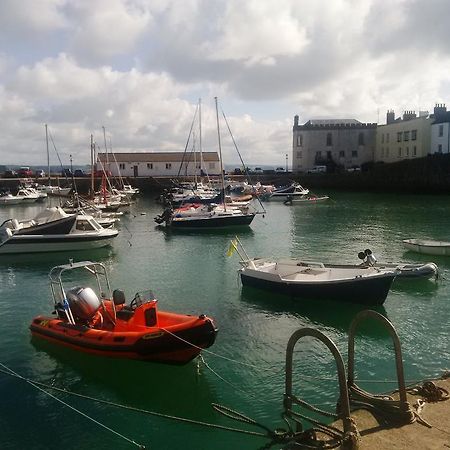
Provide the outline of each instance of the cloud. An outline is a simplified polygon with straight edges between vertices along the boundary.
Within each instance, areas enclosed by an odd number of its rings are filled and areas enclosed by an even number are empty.
[[[150,23],[152,18],[150,12],[136,3],[119,0],[97,0],[93,2],[89,0],[78,0],[68,5],[68,14],[73,32],[69,45],[70,52],[74,54],[80,61],[93,64],[102,64],[110,58],[119,55],[132,51]]]
[[[436,101],[446,103],[450,81],[449,33],[446,21],[450,7],[445,0],[431,0],[425,4],[416,0],[393,0],[389,4],[373,0],[282,0],[250,1],[226,0],[76,0],[6,0],[0,4],[0,35],[4,44],[0,56],[0,117],[2,121],[2,149],[16,149],[14,154],[4,152],[4,159],[25,164],[40,158],[44,122],[49,123],[64,154],[72,154],[87,162],[89,135],[92,131],[102,139],[101,126],[106,126],[116,150],[179,150],[184,148],[198,97],[203,97],[203,128],[205,149],[218,150],[213,97],[218,96],[223,101],[232,131],[246,162],[283,165],[281,161],[292,146],[292,117],[297,113],[303,121],[317,117],[348,117],[371,122],[384,120],[385,109],[394,108],[399,115],[405,109],[431,109]],[[222,126],[224,158],[226,162],[238,161],[232,142]]]

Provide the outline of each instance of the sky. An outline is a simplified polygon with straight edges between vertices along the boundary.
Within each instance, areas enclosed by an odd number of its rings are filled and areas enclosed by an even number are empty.
[[[49,125],[51,164],[57,164],[56,149],[63,163],[84,164],[90,162],[90,134],[101,151],[107,146],[116,152],[181,151],[185,149],[192,123],[193,133],[187,149],[200,148],[200,127],[194,116],[201,98],[201,138],[203,151],[219,151],[214,97],[218,97],[219,123],[224,163],[233,164],[239,160],[231,135],[246,164],[285,166],[287,153],[291,165],[293,115],[299,115],[300,123],[319,118],[352,118],[365,122],[385,123],[386,111],[393,108],[398,117],[406,110],[432,110],[436,103],[450,103],[450,2],[446,0],[420,0],[183,0],[0,0],[0,165],[45,165],[47,160],[44,123]],[[231,136],[223,117],[227,119]]]

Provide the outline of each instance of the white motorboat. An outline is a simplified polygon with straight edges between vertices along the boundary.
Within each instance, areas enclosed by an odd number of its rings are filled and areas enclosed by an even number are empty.
[[[22,200],[21,204],[27,204],[34,203],[40,200],[40,196],[37,192],[33,192],[31,191],[27,188],[20,188],[17,193],[16,196],[17,198]]]
[[[446,241],[440,241],[425,239],[406,239],[402,241],[404,246],[409,250],[419,253],[430,255],[437,255],[450,256],[450,242]]]
[[[9,193],[5,193],[0,196],[0,205],[5,205],[3,206],[9,205],[13,205],[22,203],[23,199],[23,198],[15,196]]]
[[[319,203],[322,203],[328,200],[329,200],[329,196],[320,196],[310,195],[302,196],[295,198],[291,198],[290,199],[289,194],[284,202],[284,203],[290,205],[288,204],[303,205],[311,205]]]
[[[71,187],[64,187],[48,185],[41,185],[36,188],[36,191],[44,193],[50,196],[65,196],[69,195],[69,194],[72,189]]]
[[[98,224],[92,216],[78,214],[68,215],[60,207],[47,208],[31,220],[21,221],[14,219],[9,219],[0,226],[0,254],[43,252],[92,249],[106,246],[118,235],[118,231],[114,229],[105,229]]]
[[[291,185],[282,187],[276,189],[267,196],[264,196],[263,199],[274,200],[280,200],[284,201],[288,199],[297,199],[306,197],[309,193],[309,189],[304,188],[298,183],[292,183]]]

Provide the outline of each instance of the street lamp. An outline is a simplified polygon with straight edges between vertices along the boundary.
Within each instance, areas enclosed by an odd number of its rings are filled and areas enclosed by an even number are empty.
[[[286,174],[288,171],[288,154],[284,155],[286,156]]]

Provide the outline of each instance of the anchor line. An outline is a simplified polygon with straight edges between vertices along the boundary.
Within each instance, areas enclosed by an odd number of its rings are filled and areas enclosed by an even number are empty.
[[[54,389],[52,386],[46,385],[42,383],[31,380],[20,375],[2,363],[0,361],[0,365],[7,370],[0,369],[0,372],[14,377],[23,381],[32,386],[41,392],[47,395],[56,401],[67,407],[73,411],[91,421],[97,425],[112,433],[120,438],[133,445],[141,449],[145,449],[146,447],[116,431],[83,412],[47,391],[43,387]],[[62,389],[55,389],[61,392],[67,393],[69,392]]]
[[[101,399],[71,391],[26,378],[12,371],[0,362],[0,365],[6,368],[7,370],[0,369],[0,373],[20,379],[36,386],[34,386],[61,402],[63,401],[44,390],[39,387],[55,390],[58,392],[92,401],[101,404],[153,416],[172,420],[216,429],[261,437],[267,437],[267,434],[215,424],[177,416],[170,415],[135,407],[121,404],[106,400]],[[135,442],[133,441],[129,440],[129,442]],[[142,446],[139,448],[146,448]],[[69,407],[74,408],[69,405]],[[113,431],[114,433],[119,434]]]

